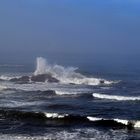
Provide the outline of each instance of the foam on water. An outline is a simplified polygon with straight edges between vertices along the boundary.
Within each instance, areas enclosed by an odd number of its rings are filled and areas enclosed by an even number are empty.
[[[20,78],[20,76],[13,76],[9,75],[11,76],[7,75],[1,75],[0,78],[1,80],[8,81],[14,78]]]
[[[122,124],[127,125],[128,125],[129,121],[127,120],[118,119],[114,119],[114,121],[115,121]]]
[[[140,121],[136,121],[134,126],[135,128],[140,129]]]
[[[87,77],[75,71],[78,69],[74,67],[66,67],[68,68],[58,65],[50,65],[47,61],[47,60],[41,57],[38,57],[37,60],[37,65],[36,69],[34,73],[34,75],[45,74],[49,74],[51,75],[60,81],[61,83],[66,84],[71,84],[69,83],[77,84],[94,85],[99,85],[101,80],[105,81],[104,82],[104,84],[110,84],[114,83],[112,81],[108,81],[103,79],[100,79],[92,77]]]
[[[128,97],[124,96],[112,95],[103,94],[97,93],[93,93],[93,97],[103,99],[113,100],[124,101],[133,101],[140,100],[140,96],[135,97],[131,96],[126,96]]]
[[[89,92],[93,92],[90,89],[83,87],[76,88],[75,86],[71,85],[65,86],[67,85],[58,84],[54,84],[50,83],[52,84],[40,83],[24,84],[20,84],[12,83],[8,82],[10,83],[2,83],[1,87],[2,85],[3,89],[4,87],[8,89],[13,89],[25,91],[44,91],[51,90],[55,90],[57,95],[61,95],[65,94],[66,95],[77,94]]]
[[[92,121],[98,121],[103,120],[103,118],[91,117],[90,116],[86,118],[89,120]]]
[[[74,92],[66,91],[56,91],[54,92],[58,95],[73,95],[82,94],[77,92],[72,91]]]
[[[27,106],[25,107],[29,106],[27,107],[31,106],[35,106],[40,105],[43,103],[40,101],[32,101],[28,102],[23,100],[24,101],[12,101],[11,99],[11,101],[4,99],[2,101],[1,99],[0,106],[1,107],[7,107],[11,108],[18,107],[22,107]]]
[[[67,116],[69,115],[67,114],[61,115],[57,113],[45,113],[45,116],[48,118],[63,118]]]

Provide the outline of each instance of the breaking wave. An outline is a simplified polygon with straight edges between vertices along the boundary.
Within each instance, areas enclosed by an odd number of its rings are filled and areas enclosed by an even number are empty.
[[[133,101],[140,100],[140,96],[135,97],[131,96],[125,96],[111,95],[103,94],[97,93],[93,93],[93,97],[103,99],[113,100],[124,101]]]
[[[54,126],[74,126],[78,125],[89,126],[100,126],[116,128],[120,129],[124,128],[131,129],[140,129],[140,121],[134,120],[128,120],[116,119],[112,119],[98,118],[90,116],[84,116],[68,114],[51,113],[47,112],[30,112],[14,110],[4,109],[0,109],[0,119],[5,120],[16,121],[20,121],[26,123],[41,125]]]
[[[78,84],[93,85],[98,85],[102,83],[107,84],[111,84],[114,82],[110,81],[109,81],[102,79],[95,78],[91,77],[87,77],[75,71],[79,68],[70,67],[66,67],[68,68],[58,65],[50,65],[47,61],[47,60],[41,57],[39,57],[37,58],[37,62],[36,71],[35,69],[34,75],[47,74],[49,74],[59,80],[61,83],[66,84],[70,84],[70,83],[74,84]]]
[[[135,128],[140,129],[140,121],[133,120],[129,120],[117,119],[110,119],[100,118],[92,117],[88,116],[87,119],[91,120],[90,121],[96,122],[100,122],[104,123],[102,122],[106,123],[104,122],[110,123],[111,126],[111,123],[115,123],[126,126],[130,129]]]

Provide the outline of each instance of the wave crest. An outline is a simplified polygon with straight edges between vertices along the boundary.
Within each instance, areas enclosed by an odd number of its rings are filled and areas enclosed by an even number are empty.
[[[124,101],[133,101],[140,100],[140,96],[135,97],[131,96],[125,97],[127,96],[123,96],[111,95],[103,94],[97,93],[93,93],[93,97],[103,99],[113,100]]]
[[[134,128],[139,129],[140,127],[140,121],[133,120],[129,120],[117,119],[110,119],[100,118],[92,117],[88,116],[87,119],[93,122],[98,122],[96,121],[103,122],[109,122],[109,121],[113,123],[113,122],[126,126],[130,129]]]

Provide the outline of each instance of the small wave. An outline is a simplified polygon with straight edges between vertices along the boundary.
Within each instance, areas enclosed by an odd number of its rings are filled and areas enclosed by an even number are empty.
[[[93,97],[103,99],[113,100],[124,101],[133,101],[140,100],[140,96],[135,97],[131,96],[125,97],[127,96],[123,96],[111,95],[103,94],[97,93],[93,93]]]
[[[23,84],[19,84],[8,82],[7,83],[3,83],[2,85],[7,87],[8,90],[17,91],[32,92],[43,93],[49,95],[67,96],[80,96],[89,97],[89,95],[92,99],[92,89],[86,88],[88,87],[80,86],[78,87],[74,85],[67,85],[55,84],[37,83]]]
[[[60,90],[62,91],[56,90],[55,89],[55,94],[59,96],[68,97],[73,97],[78,98],[76,97],[81,98],[87,99],[86,98],[92,99],[92,95],[91,91],[66,91]]]
[[[4,76],[6,75],[1,75],[0,78],[0,80],[8,81],[12,79],[14,77]]]
[[[81,94],[77,92],[73,92],[63,91],[55,91],[56,95],[74,95]]]
[[[20,76],[11,76],[5,75],[1,75],[0,78],[0,80],[6,81],[10,81],[12,79],[16,78],[20,78]]]

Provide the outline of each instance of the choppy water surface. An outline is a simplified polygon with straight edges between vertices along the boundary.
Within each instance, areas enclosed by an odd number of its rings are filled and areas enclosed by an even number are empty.
[[[1,73],[0,79],[0,139],[6,139],[15,140],[19,139],[26,140],[35,139],[39,140],[46,139],[79,139],[112,140],[140,139],[140,106],[139,108],[140,100],[140,81],[133,79],[123,79],[118,80],[110,78],[106,79],[100,78],[93,76],[87,76],[77,72],[76,68],[70,67],[65,68],[65,67],[58,65],[49,65],[44,58],[38,58],[36,71],[33,73]],[[48,82],[47,80],[44,82],[36,82],[31,80],[25,81],[20,79],[20,83],[17,79],[27,75],[30,79],[32,75],[38,76],[36,75],[49,74],[60,81],[58,82]],[[10,80],[16,78],[16,81]]]

